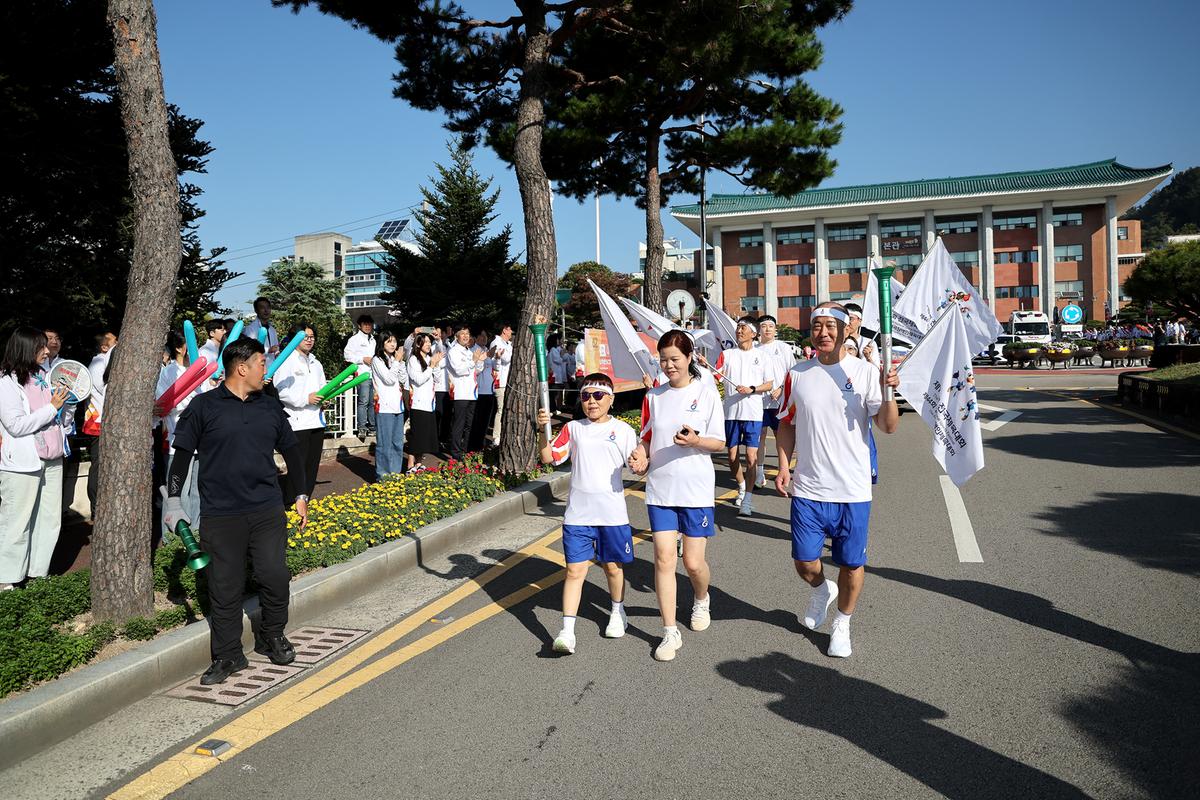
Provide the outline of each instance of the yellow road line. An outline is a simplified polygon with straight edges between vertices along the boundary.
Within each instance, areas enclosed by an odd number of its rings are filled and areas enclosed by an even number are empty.
[[[1196,433],[1149,416],[1145,415],[1117,406],[1099,403],[1089,399],[1072,396],[1041,388],[1025,387],[1027,391],[1046,394],[1064,399],[1078,401],[1100,409],[1110,411],[1128,416],[1156,428],[1164,429],[1173,433],[1200,441],[1200,436]]]

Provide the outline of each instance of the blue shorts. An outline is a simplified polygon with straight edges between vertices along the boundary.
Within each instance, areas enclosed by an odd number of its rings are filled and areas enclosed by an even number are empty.
[[[869,440],[870,462],[871,470],[872,484],[878,484],[878,453],[876,443],[874,439],[872,430],[868,426]]]
[[[606,526],[563,525],[563,544],[566,563],[576,563],[590,561],[594,559],[602,563],[629,563],[633,561],[631,525],[626,524]]]
[[[741,445],[757,448],[759,444],[763,422],[761,421],[733,420],[725,420],[726,448],[735,448]]]
[[[778,430],[779,421],[778,416],[780,409],[776,408],[764,408],[764,417],[762,423],[763,427],[770,428],[773,432]]]
[[[820,559],[825,537],[832,538],[832,561],[839,566],[853,568],[863,566],[866,562],[870,501],[848,503],[815,501],[805,498],[792,497],[791,510],[792,556],[795,561],[816,561]]]
[[[647,505],[651,532],[677,531],[688,537],[712,537],[715,533],[715,517],[714,508],[660,506],[656,505]]]

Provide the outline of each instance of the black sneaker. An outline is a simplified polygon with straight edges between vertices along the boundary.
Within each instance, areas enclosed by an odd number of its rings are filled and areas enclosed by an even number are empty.
[[[236,659],[216,659],[201,677],[200,682],[203,685],[221,684],[234,673],[249,666],[249,662],[243,654]]]
[[[294,647],[290,641],[284,636],[275,637],[256,637],[255,652],[268,657],[273,664],[280,665],[287,665],[294,661],[296,655]]]

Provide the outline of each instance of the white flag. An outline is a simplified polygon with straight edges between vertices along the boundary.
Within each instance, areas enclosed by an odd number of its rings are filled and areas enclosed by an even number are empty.
[[[880,329],[880,313],[878,279],[870,270],[867,285],[864,295],[862,327],[877,333]],[[894,274],[890,280],[891,301],[893,308],[906,287]],[[872,268],[882,268],[883,264],[877,257],[872,264]]]
[[[588,279],[589,284],[596,296],[607,337],[610,358],[614,376],[620,379],[640,381],[644,375],[653,375],[657,360],[650,353],[645,343],[638,335],[618,304],[592,281]]]
[[[708,329],[713,333],[720,350],[730,349],[736,347],[736,323],[722,308],[705,299],[705,304]]]
[[[621,302],[625,305],[630,315],[638,324],[642,331],[658,340],[666,332],[672,330],[683,330],[690,335],[702,351],[709,351],[716,348],[716,344],[710,332],[703,330],[688,331],[661,314],[627,298],[620,298]]]
[[[933,431],[932,449],[934,457],[957,486],[963,486],[984,464],[981,427],[972,364],[973,349],[968,339],[964,313],[950,309],[930,330],[899,367],[900,392]]]
[[[915,345],[926,334],[942,310],[952,302],[959,303],[970,351],[976,353],[985,350],[1003,331],[992,310],[977,294],[939,238],[893,307],[893,335]]]

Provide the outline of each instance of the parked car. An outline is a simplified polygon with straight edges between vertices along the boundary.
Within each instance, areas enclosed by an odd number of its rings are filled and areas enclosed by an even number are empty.
[[[1019,337],[1008,334],[1002,334],[997,337],[996,341],[989,345],[987,349],[975,355],[972,360],[974,365],[987,364],[993,366],[1008,364],[1007,360],[1003,355],[1003,346],[1009,342],[1018,341]]]

